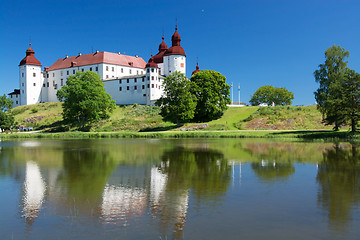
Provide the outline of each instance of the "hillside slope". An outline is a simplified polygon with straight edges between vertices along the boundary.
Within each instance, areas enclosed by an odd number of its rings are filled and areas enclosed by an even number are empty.
[[[200,124],[207,126],[202,130],[237,130],[241,129],[248,130],[264,129],[275,130],[279,129],[290,130],[325,129],[331,129],[331,126],[324,126],[321,122],[321,114],[316,110],[316,106],[311,106],[293,107],[289,106],[279,107],[230,107],[221,118],[216,120],[205,123],[188,123],[178,129],[176,125],[172,123],[164,121],[159,114],[159,107],[147,106],[134,104],[127,106],[117,106],[109,119],[101,121],[92,125],[91,131],[101,132],[124,131],[160,131],[187,129]],[[71,130],[63,121],[61,113],[62,112],[61,103],[56,103],[42,103],[34,105],[22,106],[11,109],[18,126],[34,127],[34,130],[57,131],[66,131]]]

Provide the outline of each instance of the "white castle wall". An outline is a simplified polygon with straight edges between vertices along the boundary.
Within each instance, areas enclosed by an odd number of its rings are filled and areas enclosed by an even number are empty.
[[[170,55],[168,56],[164,56],[164,75],[167,76],[171,74],[176,71],[186,74],[186,57],[182,55]]]
[[[44,79],[42,74],[41,71],[41,66],[33,65],[23,65],[19,67],[20,81],[20,104],[23,105],[27,105],[39,103],[41,100],[40,98],[41,88]]]

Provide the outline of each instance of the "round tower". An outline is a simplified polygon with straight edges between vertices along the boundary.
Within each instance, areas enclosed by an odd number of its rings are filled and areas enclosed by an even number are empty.
[[[20,94],[20,105],[27,105],[39,103],[41,100],[41,92],[43,81],[43,77],[41,73],[41,65],[40,61],[35,58],[35,51],[31,47],[31,43],[29,43],[29,47],[26,51],[26,55],[21,61],[19,65],[19,72]]]
[[[147,105],[153,105],[155,101],[161,97],[162,91],[161,85],[162,83],[161,79],[159,77],[159,69],[158,64],[154,62],[154,59],[152,55],[145,67],[146,75],[146,101]]]
[[[193,76],[195,73],[202,71],[198,69],[200,68],[199,67],[198,62],[196,68],[192,73]]]
[[[171,74],[176,71],[186,74],[186,55],[184,49],[180,46],[181,38],[178,32],[177,31],[177,24],[175,28],[175,32],[172,36],[172,47],[171,47],[165,51],[164,56],[164,75],[167,76]]]

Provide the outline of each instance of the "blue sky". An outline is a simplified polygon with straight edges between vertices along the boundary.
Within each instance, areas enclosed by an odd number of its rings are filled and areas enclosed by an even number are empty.
[[[278,87],[285,87],[295,94],[293,105],[309,105],[315,102],[313,93],[318,87],[314,80],[313,73],[324,60],[324,50],[333,45],[340,45],[350,52],[349,67],[360,73],[360,0],[285,0],[191,1],[150,1],[122,1],[118,0],[86,1],[67,0],[57,1],[35,1],[2,0],[0,4],[0,43],[2,54],[0,61],[0,95],[6,94],[19,87],[18,64],[24,56],[30,39],[37,58],[47,68],[58,59],[67,55],[85,54],[95,50],[121,53],[131,55],[138,55],[148,62],[151,54],[156,54],[164,32],[166,44],[170,45],[177,17],[178,31],[182,39],[181,44],[187,54],[187,74],[189,78],[195,67],[198,58],[200,69],[208,69],[217,71],[226,76],[228,84],[233,83],[236,88],[233,101],[238,101],[237,85],[241,84],[241,101],[248,102],[255,90],[264,85],[272,85]]]

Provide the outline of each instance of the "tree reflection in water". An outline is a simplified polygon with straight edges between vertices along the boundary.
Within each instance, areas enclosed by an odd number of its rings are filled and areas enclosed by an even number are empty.
[[[166,186],[163,193],[159,197],[157,202],[152,202],[151,208],[154,216],[159,220],[160,231],[164,237],[168,236],[167,231],[173,229],[173,238],[178,239],[182,238],[182,232],[185,224],[189,198],[189,191],[191,189],[199,202],[203,199],[214,201],[221,201],[221,196],[225,194],[230,183],[231,175],[231,168],[221,152],[204,149],[196,149],[176,147],[169,151],[165,151],[162,157],[162,163],[158,166],[158,170],[163,174],[167,176]]]
[[[320,185],[320,189],[318,193],[318,202],[321,207],[328,212],[329,223],[332,229],[338,231],[346,231],[347,224],[351,219],[351,214],[354,207],[359,204],[360,196],[360,161],[359,146],[353,145],[350,147],[344,148],[344,146],[336,145],[333,148],[323,153],[323,160],[319,165],[317,177],[317,181]]]
[[[257,163],[252,163],[251,166],[253,170],[260,179],[264,181],[269,182],[277,180],[286,180],[292,175],[295,173],[295,167],[290,163],[277,163],[274,161],[272,162],[264,161]]]

